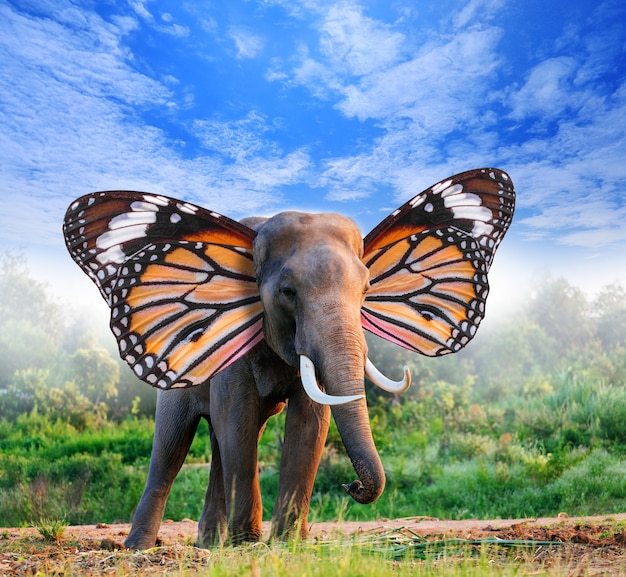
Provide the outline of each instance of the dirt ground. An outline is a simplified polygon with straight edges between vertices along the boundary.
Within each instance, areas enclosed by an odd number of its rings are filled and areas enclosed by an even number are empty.
[[[420,517],[369,522],[313,523],[310,528],[311,542],[322,542],[348,536],[368,538],[380,536],[390,536],[401,539],[424,539],[434,542],[458,538],[472,542],[487,539],[511,540],[538,543],[530,548],[533,561],[543,568],[550,559],[566,559],[576,575],[626,575],[626,514],[571,518],[565,515],[554,518],[499,520],[475,520],[449,521]],[[35,528],[18,528],[0,529],[0,576],[63,575],[61,564],[67,564],[68,557],[74,555],[78,561],[74,568],[85,566],[85,575],[111,574],[107,571],[99,572],[97,567],[114,554],[121,554],[124,550],[123,542],[130,529],[129,524],[67,526],[63,541],[45,544]],[[199,560],[205,553],[193,547],[197,530],[197,522],[186,520],[181,522],[165,522],[161,525],[158,547],[143,556],[146,573],[137,570],[136,575],[150,574],[151,562],[160,572],[170,556],[180,568],[180,550],[194,550]],[[269,523],[264,524],[264,536],[269,535]],[[54,566],[56,557],[60,566]]]

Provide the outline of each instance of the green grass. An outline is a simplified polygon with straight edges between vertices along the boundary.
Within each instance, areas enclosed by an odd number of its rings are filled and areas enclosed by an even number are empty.
[[[68,524],[65,519],[58,519],[42,518],[30,524],[36,528],[38,532],[46,542],[59,542],[64,537],[66,528]]]
[[[457,429],[410,448],[401,434],[382,443],[381,456],[387,475],[387,486],[381,498],[372,505],[360,505],[347,497],[340,485],[355,479],[351,464],[343,449],[330,442],[317,475],[310,511],[310,522],[342,519],[353,521],[422,515],[448,519],[479,518],[515,518],[555,515],[564,510],[571,515],[611,513],[626,510],[626,462],[623,451],[600,447],[568,446],[548,454],[539,443],[522,442],[511,435],[494,436]],[[24,418],[12,427],[0,424],[0,516],[4,526],[21,526],[29,519],[65,517],[70,524],[129,521],[142,493],[149,461],[152,424],[148,419],[118,424],[110,423],[97,430],[78,432],[65,423],[49,423],[40,417]],[[199,432],[186,465],[177,478],[168,501],[164,517],[174,520],[199,519],[208,480],[207,430]],[[278,486],[278,444],[275,430],[263,439],[260,452],[263,465],[261,480],[265,520],[270,520]]]

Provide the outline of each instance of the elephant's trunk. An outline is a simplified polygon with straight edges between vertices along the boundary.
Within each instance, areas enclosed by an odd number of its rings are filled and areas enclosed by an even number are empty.
[[[365,398],[345,405],[330,407],[344,444],[358,478],[358,479],[349,484],[342,485],[348,494],[358,502],[365,504],[373,502],[379,498],[385,488],[385,473],[371,434]]]
[[[320,379],[329,395],[353,395],[362,397],[345,404],[332,406],[331,410],[344,445],[359,479],[343,487],[357,502],[365,504],[373,502],[382,494],[385,484],[385,473],[372,436],[366,402],[364,396],[364,353],[350,355],[345,353],[346,349],[340,346],[331,358],[325,356],[320,359],[319,370]]]

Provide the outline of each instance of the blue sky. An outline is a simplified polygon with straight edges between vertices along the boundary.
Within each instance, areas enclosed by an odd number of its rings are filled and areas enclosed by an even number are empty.
[[[563,276],[589,292],[619,279],[626,286],[626,4],[621,0],[464,0],[416,1],[231,0],[227,2],[149,1],[0,0],[0,249],[23,249],[36,276],[51,283],[69,301],[100,298],[96,290],[66,255],[60,231],[64,211],[73,198],[90,191],[122,188],[162,193],[188,200],[234,218],[291,209],[338,212],[353,217],[365,235],[378,221],[422,189],[456,172],[483,166],[498,166],[511,174],[519,196],[516,217],[491,270],[493,307],[497,310],[550,275]]]

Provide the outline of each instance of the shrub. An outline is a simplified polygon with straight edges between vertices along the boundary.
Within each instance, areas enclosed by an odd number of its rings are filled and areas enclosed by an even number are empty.
[[[57,519],[41,518],[30,524],[36,528],[41,536],[47,541],[57,542],[61,540],[64,536],[67,523],[64,519]]]
[[[620,512],[624,510],[626,503],[626,462],[602,449],[596,449],[575,465],[568,469],[556,480],[551,488],[558,496],[563,509],[571,514],[594,514]]]
[[[597,428],[597,433],[600,438],[613,442],[617,442],[621,445],[626,445],[626,390],[621,387],[607,387],[601,395],[596,408]]]

